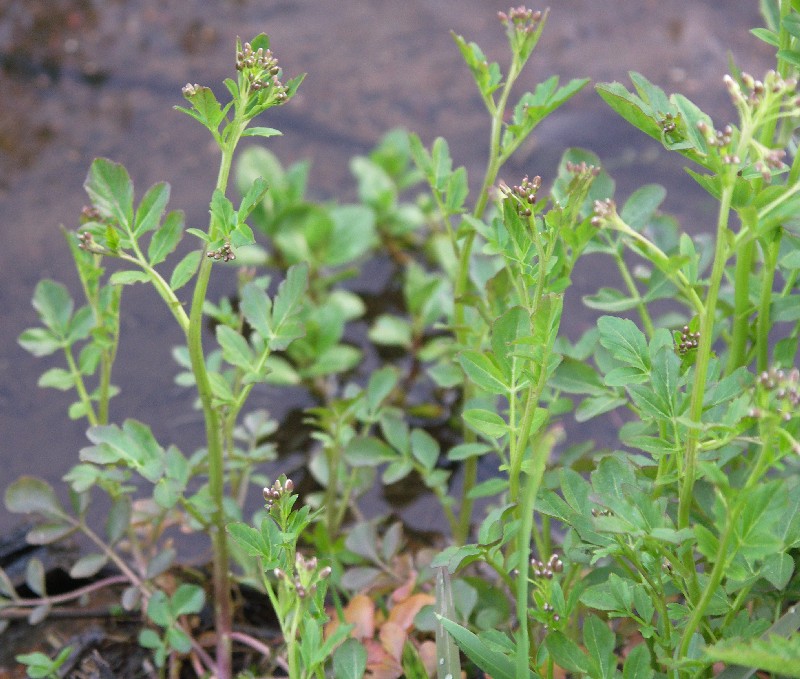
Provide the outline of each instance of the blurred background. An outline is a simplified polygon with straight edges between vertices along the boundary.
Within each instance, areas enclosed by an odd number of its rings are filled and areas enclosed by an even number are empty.
[[[219,160],[210,137],[200,125],[173,110],[187,81],[211,86],[221,96],[223,79],[233,75],[235,38],[267,33],[286,75],[308,74],[295,99],[259,123],[281,129],[285,136],[267,141],[285,165],[308,158],[312,163],[309,191],[318,199],[354,200],[356,186],[347,169],[350,156],[366,153],[393,126],[416,131],[428,146],[439,135],[447,137],[455,163],[466,165],[473,187],[479,181],[488,145],[488,118],[449,30],[478,43],[489,58],[507,64],[506,38],[495,13],[508,9],[508,0],[217,0],[0,0],[0,447],[0,488],[22,474],[42,475],[54,484],[77,460],[78,450],[85,444],[84,425],[66,418],[71,395],[35,387],[39,375],[61,358],[34,359],[15,343],[19,333],[38,322],[29,299],[42,276],[62,281],[77,295],[77,280],[59,225],[76,228],[81,207],[88,202],[81,186],[92,158],[103,155],[126,165],[135,183],[138,197],[154,182],[165,180],[173,186],[170,207],[186,210],[187,226],[205,227]],[[738,67],[760,77],[772,64],[772,52],[747,31],[761,24],[757,0],[554,0],[542,40],[520,82],[519,93],[551,75],[628,83],[627,72],[635,69],[668,92],[681,92],[709,113],[720,127],[734,115],[721,81],[731,53]],[[544,123],[501,173],[508,184],[539,173],[548,186],[563,150],[574,145],[595,151],[617,182],[618,203],[643,183],[660,182],[669,190],[666,206],[690,233],[713,230],[714,208],[683,171],[681,161],[615,116],[589,87]],[[203,426],[190,392],[172,384],[176,367],[169,352],[182,338],[154,292],[144,286],[132,286],[123,295],[122,339],[114,379],[123,393],[112,401],[112,422],[131,416],[150,425],[163,446],[174,442],[187,454],[201,443]],[[579,297],[603,284],[596,266],[578,270],[571,309],[579,309]],[[253,403],[281,416],[292,403],[265,388]],[[234,275],[214,277],[211,300],[235,290]],[[592,322],[576,313],[565,319],[566,330],[574,338]],[[20,520],[0,508],[0,534]]]

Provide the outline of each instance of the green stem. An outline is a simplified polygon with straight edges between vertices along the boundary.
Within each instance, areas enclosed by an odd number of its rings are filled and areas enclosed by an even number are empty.
[[[183,308],[182,304],[175,294],[169,284],[145,259],[139,251],[137,246],[137,256],[133,257],[125,253],[120,254],[120,259],[134,264],[140,267],[150,278],[150,282],[165,302],[181,328],[185,334],[189,331],[190,319]]]
[[[636,300],[636,308],[642,321],[646,335],[651,340],[655,332],[655,327],[646,305],[640,294],[635,282],[624,259],[618,250],[615,250],[613,257],[615,259],[618,269],[631,298]]]
[[[534,520],[534,506],[548,460],[558,435],[558,431],[549,431],[539,438],[534,446],[533,455],[521,503],[521,521],[517,552],[516,611],[519,633],[516,652],[516,677],[528,676],[530,655],[527,612],[529,595],[528,578],[530,559],[530,546]]]
[[[192,301],[187,332],[187,341],[190,359],[204,416],[207,448],[209,492],[214,506],[212,520],[209,527],[212,543],[215,622],[217,634],[217,679],[229,679],[233,675],[231,654],[232,608],[228,550],[224,504],[224,453],[220,417],[213,403],[214,397],[208,374],[202,345],[203,311],[211,271],[212,261],[204,251],[197,275]],[[222,153],[216,189],[224,193],[226,188],[234,151],[245,124],[238,116],[232,122],[228,142],[222,146]]]
[[[505,110],[512,87],[518,76],[522,65],[514,54],[507,79],[497,104],[487,105],[492,115],[490,138],[489,159],[479,195],[472,215],[478,219],[482,217],[488,202],[489,192],[496,179],[502,163],[500,151],[500,141]],[[454,323],[457,342],[462,346],[467,346],[467,330],[464,298],[469,288],[469,273],[472,249],[476,234],[474,230],[470,230],[465,237],[459,256],[458,271],[454,287]],[[458,529],[454,537],[456,544],[464,544],[469,533],[474,500],[468,495],[477,482],[477,457],[471,457],[466,460],[464,467],[464,480],[462,488]],[[464,442],[475,441],[474,433],[464,428]],[[473,390],[467,385],[464,390],[464,401],[468,400]]]
[[[704,313],[700,316],[700,340],[697,352],[689,413],[690,420],[697,425],[701,422],[707,375],[712,350],[717,300],[728,257],[727,240],[730,207],[733,191],[733,179],[729,178],[721,194],[713,265],[708,287]],[[696,472],[697,451],[699,431],[697,427],[691,427],[687,432],[687,439],[684,453],[683,480],[679,495],[678,525],[680,529],[688,528],[693,496],[693,490]]]
[[[78,367],[72,355],[71,347],[65,345],[64,351],[70,374],[74,384],[75,389],[85,409],[85,415],[88,421],[91,426],[96,426],[100,423],[96,414],[90,397],[86,389],[81,372]]]
[[[726,373],[730,374],[737,368],[745,364],[748,338],[750,329],[749,318],[752,312],[749,296],[749,283],[756,247],[755,239],[751,239],[739,248],[735,268],[734,312],[732,334]]]
[[[714,560],[714,564],[703,592],[695,607],[683,633],[679,650],[679,657],[683,658],[687,656],[692,637],[702,621],[709,604],[721,583],[729,564],[728,550],[731,540],[734,536],[737,522],[742,510],[747,506],[749,491],[762,478],[771,457],[772,440],[774,433],[770,425],[762,425],[760,434],[763,442],[760,454],[742,490],[735,494],[736,501],[728,516],[724,531],[720,537]]]
[[[769,332],[771,325],[771,315],[770,311],[773,292],[773,287],[780,246],[780,236],[766,244],[764,248],[764,257],[763,276],[759,301],[759,306],[756,323],[756,346],[757,368],[759,372],[767,369],[769,358]]]

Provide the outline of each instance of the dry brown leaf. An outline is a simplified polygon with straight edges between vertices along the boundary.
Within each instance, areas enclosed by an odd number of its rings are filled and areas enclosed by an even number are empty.
[[[367,676],[371,679],[399,679],[403,674],[402,666],[398,660],[391,656],[379,642],[375,640],[367,639],[363,643],[367,651]]]
[[[372,639],[375,633],[375,604],[369,597],[363,594],[356,594],[348,603],[344,610],[344,617],[347,623],[353,624],[354,627],[351,632],[351,636],[359,640],[364,639]]]
[[[426,640],[421,643],[418,649],[418,654],[422,662],[429,677],[435,676],[437,669],[437,660],[436,643],[431,640]]]
[[[406,631],[399,625],[390,621],[382,625],[379,632],[379,637],[382,645],[389,655],[398,660],[401,660],[404,646],[408,636]]]
[[[397,624],[405,630],[409,630],[413,625],[414,616],[426,605],[431,605],[435,603],[435,596],[428,594],[418,593],[397,604],[389,613],[389,621]]]

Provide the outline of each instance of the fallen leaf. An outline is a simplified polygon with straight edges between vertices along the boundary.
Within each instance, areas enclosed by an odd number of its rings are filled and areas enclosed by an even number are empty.
[[[435,596],[428,594],[418,593],[397,604],[389,613],[389,621],[397,624],[406,631],[412,628],[414,618],[419,611],[426,605],[431,605],[435,603]]]
[[[346,622],[355,625],[351,632],[351,636],[359,640],[364,639],[372,639],[375,633],[375,606],[373,601],[367,596],[363,594],[357,594],[350,601],[344,609],[344,617]]]
[[[382,625],[380,629],[379,636],[382,645],[389,655],[399,661],[402,658],[403,648],[407,639],[407,632],[399,625],[390,621]]]
[[[437,669],[437,662],[436,643],[431,640],[426,640],[421,643],[418,649],[418,654],[422,662],[429,677],[435,676]]]

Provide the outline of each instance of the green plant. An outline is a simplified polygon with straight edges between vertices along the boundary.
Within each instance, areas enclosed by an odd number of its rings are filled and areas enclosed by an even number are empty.
[[[178,108],[208,128],[221,152],[219,174],[210,204],[210,220],[207,230],[186,229],[202,243],[179,261],[168,281],[157,269],[178,246],[185,230],[181,212],[164,213],[169,197],[169,186],[163,182],[150,188],[135,207],[133,185],[124,167],[105,159],[95,160],[84,185],[93,205],[85,210],[78,236],[67,236],[88,304],[77,310],[65,286],[48,280],[38,284],[33,301],[44,326],[23,332],[20,344],[37,356],[63,351],[69,369],[50,369],[39,382],[44,386],[75,390],[79,399],[70,409],[70,417],[87,419],[91,446],[81,451],[81,461],[66,477],[72,486],[72,514],[61,506],[47,483],[25,477],[8,488],[5,503],[11,511],[38,512],[48,523],[28,536],[33,543],[47,543],[79,529],[101,550],[84,558],[73,567],[73,576],[91,576],[112,560],[131,585],[123,596],[123,605],[131,609],[144,599],[150,619],[166,629],[163,639],[149,629],[142,633],[142,643],[155,649],[157,664],[162,665],[169,650],[187,652],[192,644],[178,617],[195,609],[197,591],[193,589],[189,608],[174,601],[181,588],[168,600],[153,579],[171,565],[176,552],[158,543],[171,519],[210,533],[213,547],[212,597],[217,637],[217,656],[213,660],[194,644],[207,669],[220,677],[232,677],[231,656],[232,632],[231,573],[226,524],[240,516],[253,466],[265,458],[258,444],[244,452],[235,446],[238,418],[255,383],[263,380],[271,352],[284,349],[304,332],[296,317],[307,280],[306,266],[292,268],[273,299],[267,295],[268,278],[240,281],[241,313],[226,316],[216,311],[218,352],[204,352],[202,334],[208,282],[214,262],[235,260],[235,250],[254,241],[246,219],[268,189],[262,178],[254,179],[237,209],[225,196],[233,156],[240,139],[247,136],[269,137],[280,133],[271,128],[249,126],[254,117],[290,99],[303,78],[280,82],[281,72],[263,34],[249,43],[237,42],[237,78],[224,81],[232,100],[223,107],[208,86],[188,85],[182,90],[190,108]],[[127,419],[122,427],[109,424],[109,401],[115,392],[110,382],[118,341],[121,293],[124,285],[151,283],[186,336],[186,350],[179,354],[190,374],[183,382],[195,385],[205,420],[206,448],[187,458],[173,445],[164,451],[146,425]],[[113,500],[104,540],[85,523],[92,488],[99,487]],[[152,500],[133,523],[132,473],[153,484]],[[195,282],[188,314],[178,291],[191,281]],[[263,422],[245,419],[252,441],[263,434]],[[117,260],[128,267],[106,276],[103,259]],[[116,550],[124,540],[131,552],[132,566]],[[197,491],[189,482],[199,475],[207,479]],[[225,491],[230,482],[233,503]],[[95,376],[97,388],[86,386]]]
[[[291,678],[374,674],[376,605],[383,609],[384,671],[423,677],[429,632],[436,636],[438,677],[459,674],[462,662],[497,677],[553,677],[558,668],[593,679],[708,676],[716,659],[781,669],[768,653],[788,663],[796,652],[800,489],[797,468],[800,374],[795,366],[800,331],[797,288],[800,167],[794,134],[799,115],[795,75],[800,63],[800,8],[788,0],[762,1],[768,26],[755,34],[777,48],[778,67],[761,81],[736,70],[726,80],[738,120],[720,128],[683,95],[669,96],[638,73],[631,74],[635,92],[618,83],[597,85],[598,94],[622,117],[696,166],[689,174],[718,202],[716,233],[710,240],[681,232],[676,220],[661,211],[665,189],[648,184],[622,200],[594,153],[568,148],[553,179],[526,176],[516,186],[496,185],[501,167],[541,121],[587,84],[551,77],[511,103],[515,84],[541,36],[547,15],[520,7],[499,15],[512,55],[505,75],[474,43],[453,36],[490,115],[489,152],[480,190],[471,201],[465,168],[454,168],[448,144],[393,131],[367,156],[352,160],[358,204],[317,203],[306,197],[307,164],[284,167],[263,148],[245,151],[234,170],[242,199],[237,209],[224,193],[240,136],[272,136],[274,129],[246,127],[253,116],[291,96],[300,80],[283,85],[264,36],[239,48],[240,80],[225,82],[234,100],[223,108],[207,88],[187,85],[188,113],[209,128],[223,155],[208,231],[189,229],[204,245],[179,261],[168,281],[156,269],[177,246],[183,228],[180,213],[164,213],[169,189],[156,184],[134,210],[132,185],[123,168],[103,159],[94,162],[86,184],[93,201],[78,238],[68,237],[88,303],[77,311],[64,286],[43,280],[33,299],[45,327],[23,332],[21,344],[41,356],[63,349],[68,369],[47,371],[42,385],[76,390],[79,399],[69,412],[92,425],[80,463],[67,476],[73,496],[69,512],[45,482],[23,478],[5,492],[8,509],[46,517],[28,538],[43,544],[80,530],[99,549],[74,565],[73,575],[91,575],[111,561],[123,575],[125,607],[143,606],[154,626],[140,635],[160,667],[188,652],[203,670],[231,677],[230,644],[241,641],[269,657],[271,649],[231,628],[231,558],[242,582],[264,591],[275,611]],[[147,427],[133,420],[108,425],[122,285],[151,282],[186,335],[187,347],[176,351],[182,385],[196,387],[205,420],[208,447],[190,456],[159,445]],[[259,465],[275,456],[267,437],[278,427],[263,411],[243,412],[254,383],[299,385],[308,396],[309,474],[318,485],[301,506],[285,476],[269,485]],[[437,497],[453,540],[434,557],[404,554],[401,525],[364,517],[359,499],[378,481],[388,487],[407,479]],[[191,615],[203,604],[203,590],[185,583],[168,594],[156,580],[177,558],[163,538],[170,521],[212,534],[217,657],[212,660],[193,638]],[[560,326],[574,271],[586,255],[608,257],[620,275],[583,300],[598,316],[595,328],[571,341]],[[560,422],[570,414],[582,423],[614,411],[624,413],[617,450],[596,450],[591,440],[568,441]],[[34,561],[27,579],[39,599],[25,600],[2,578],[2,604],[28,608],[35,622],[50,610],[40,567]],[[212,304],[205,295],[213,261],[246,263],[230,296]],[[85,522],[90,490],[98,486],[112,501],[104,538]],[[358,286],[358,268],[364,262],[386,271],[387,288],[377,293]],[[244,508],[252,485],[265,485],[266,510],[247,522]],[[133,514],[133,472],[153,484],[152,498]],[[202,351],[203,317],[213,318],[218,350]],[[188,315],[175,292],[194,278],[195,287]],[[102,256],[135,266],[105,278]],[[336,624],[324,635],[326,595],[336,607]],[[357,633],[342,622],[359,614],[370,623]],[[491,503],[475,529],[477,500]],[[492,465],[492,477],[479,482],[478,468]],[[246,218],[265,240],[256,247]],[[407,198],[423,182],[428,195]],[[140,238],[154,230],[145,252]]]
[[[62,666],[68,659],[73,649],[68,646],[60,650],[56,657],[52,659],[40,652],[18,655],[15,659],[20,663],[26,666],[27,676],[33,679],[45,678],[50,679],[56,679],[60,676],[59,671]]]

